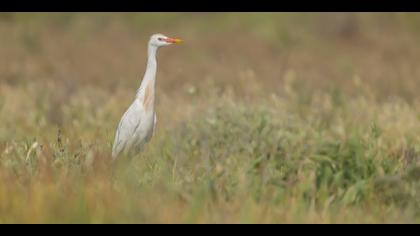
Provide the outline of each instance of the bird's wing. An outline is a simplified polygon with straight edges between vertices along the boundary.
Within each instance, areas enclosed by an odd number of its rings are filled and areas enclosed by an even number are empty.
[[[115,160],[118,155],[126,146],[130,141],[133,135],[136,131],[140,124],[143,110],[140,101],[139,103],[136,99],[124,114],[119,123],[116,133],[112,151],[112,155]]]

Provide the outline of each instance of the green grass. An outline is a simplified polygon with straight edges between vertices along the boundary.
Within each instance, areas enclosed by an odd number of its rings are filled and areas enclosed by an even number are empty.
[[[386,112],[389,106],[397,110],[409,105],[402,103],[372,103],[362,99],[347,100],[339,108],[327,107],[333,103],[334,95],[328,95],[321,101],[312,100],[309,106],[300,105],[300,112],[295,111],[298,101],[284,100],[265,101],[257,105],[247,105],[233,101],[228,98],[216,99],[214,107],[209,107],[207,112],[190,120],[183,121],[177,127],[161,131],[144,153],[134,158],[131,163],[124,163],[114,168],[108,163],[110,147],[104,141],[84,143],[72,132],[57,133],[54,139],[39,143],[42,147],[33,145],[32,141],[3,143],[1,163],[1,181],[0,196],[1,222],[87,222],[91,223],[114,222],[164,223],[169,222],[256,223],[311,222],[317,223],[338,222],[399,222],[418,223],[420,211],[419,180],[420,147],[410,136],[418,138],[419,126],[408,127],[408,123],[388,123],[392,116]],[[363,108],[368,107],[374,111],[359,117],[352,113],[351,107]],[[416,114],[400,112],[404,119],[418,121]],[[406,134],[397,138],[394,132],[399,132],[399,126],[408,129]],[[321,113],[318,110],[327,105]]]
[[[417,60],[418,20],[417,14],[362,14],[348,15],[330,14],[143,14],[78,14],[58,15],[22,13],[0,16],[0,33],[5,33],[4,43],[9,46],[0,48],[0,54],[8,56],[0,58],[0,118],[0,223],[420,223],[420,105]],[[158,130],[143,153],[113,165],[110,161],[112,143],[117,122],[131,101],[144,67],[144,45],[150,33],[161,29],[186,40],[184,45],[159,52],[159,64],[157,100]],[[328,23],[334,30],[322,29]]]

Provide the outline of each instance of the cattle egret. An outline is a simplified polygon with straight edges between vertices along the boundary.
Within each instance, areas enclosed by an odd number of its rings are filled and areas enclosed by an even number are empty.
[[[148,43],[148,52],[147,67],[142,81],[140,87],[137,91],[135,99],[122,117],[117,128],[112,150],[112,159],[114,160],[121,154],[136,154],[140,152],[153,135],[156,124],[156,114],[154,109],[155,97],[155,81],[157,66],[156,55],[158,48],[182,42],[180,39],[171,38],[161,34],[153,34]]]

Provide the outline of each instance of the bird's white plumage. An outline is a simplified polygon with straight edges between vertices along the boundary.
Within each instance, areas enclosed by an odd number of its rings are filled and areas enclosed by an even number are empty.
[[[115,159],[123,150],[139,152],[143,147],[145,143],[149,141],[153,133],[153,129],[155,125],[155,114],[153,111],[152,115],[145,111],[142,103],[139,99],[135,99],[135,100],[124,114],[118,126],[115,137],[112,154]]]
[[[141,151],[146,143],[152,138],[156,125],[156,114],[154,109],[155,85],[156,69],[157,71],[156,55],[157,49],[162,46],[165,46],[180,42],[181,40],[169,38],[161,34],[155,34],[150,38],[148,46],[148,56],[147,67],[140,87],[137,92],[136,98],[124,114],[119,123],[115,136],[112,152],[113,159],[115,159],[122,153],[137,153]]]

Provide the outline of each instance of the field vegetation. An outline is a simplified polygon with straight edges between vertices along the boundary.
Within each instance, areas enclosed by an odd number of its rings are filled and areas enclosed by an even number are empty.
[[[410,13],[101,13],[0,13],[0,223],[420,223],[420,14]],[[144,152],[119,165],[110,164],[112,141],[120,118],[131,102],[145,70],[147,41],[154,32],[184,39],[184,44],[161,49],[158,54],[157,97],[157,131]]]

